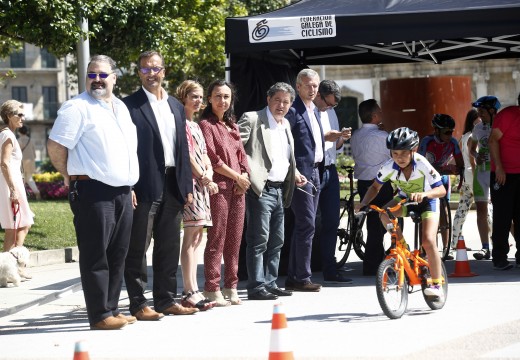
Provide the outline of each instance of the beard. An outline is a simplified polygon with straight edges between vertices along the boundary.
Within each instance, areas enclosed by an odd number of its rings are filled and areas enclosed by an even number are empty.
[[[90,92],[89,90],[90,95],[96,99],[100,100],[106,98],[108,93],[105,85],[104,84],[94,83],[92,85],[91,83]],[[97,86],[102,86],[100,87],[95,87]]]

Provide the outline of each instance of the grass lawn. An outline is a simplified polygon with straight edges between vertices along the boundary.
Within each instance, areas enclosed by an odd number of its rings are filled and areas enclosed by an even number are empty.
[[[32,200],[30,204],[31,209],[36,215],[34,219],[35,222],[29,231],[24,244],[32,251],[62,248],[76,246],[76,239],[75,232],[72,220],[73,216],[67,200],[54,201],[50,200],[38,201]],[[2,245],[4,237],[2,229],[1,239]]]

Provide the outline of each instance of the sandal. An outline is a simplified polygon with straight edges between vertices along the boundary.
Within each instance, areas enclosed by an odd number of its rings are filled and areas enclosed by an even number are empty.
[[[203,293],[198,290],[197,290],[193,292],[198,295],[200,299],[206,303],[208,303],[211,307],[212,308],[217,306],[217,305],[216,301],[213,301],[207,298],[203,295]]]
[[[224,288],[222,292],[225,297],[229,298],[230,301],[232,305],[241,305],[242,303],[241,299],[238,297],[238,293],[236,288]]]
[[[183,296],[181,301],[181,305],[184,307],[191,308],[196,308],[200,310],[198,311],[205,311],[211,308],[211,305],[207,303],[202,300],[197,301],[195,294],[196,293],[190,292],[187,293],[183,292]]]
[[[225,299],[224,298],[220,290],[213,292],[205,291],[203,292],[203,296],[210,300],[215,302],[217,307],[221,307],[230,306],[231,302]]]

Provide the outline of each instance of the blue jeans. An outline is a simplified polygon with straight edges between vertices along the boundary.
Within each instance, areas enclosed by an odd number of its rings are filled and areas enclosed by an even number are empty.
[[[266,186],[259,197],[250,189],[246,195],[246,217],[247,221],[246,238],[246,261],[248,276],[248,281],[247,288],[248,294],[253,294],[264,289],[271,289],[277,287],[276,280],[278,276],[278,272],[280,257],[280,252],[284,242],[284,213],[282,188],[275,188]]]
[[[340,198],[340,190],[338,174],[335,166],[331,165],[330,167],[326,168],[322,176],[321,189],[319,201],[319,205],[321,216],[321,231],[319,235],[320,247],[322,258],[323,275],[326,279],[335,277],[337,271],[335,254],[337,238],[337,230],[339,226]]]

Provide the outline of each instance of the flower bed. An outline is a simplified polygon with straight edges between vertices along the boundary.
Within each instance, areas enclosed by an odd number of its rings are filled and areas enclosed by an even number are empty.
[[[68,195],[68,189],[64,185],[63,177],[60,173],[56,172],[48,172],[46,173],[33,175],[33,178],[40,192],[42,199],[66,199]],[[34,199],[35,197],[30,188],[26,186],[27,193],[30,198]]]

